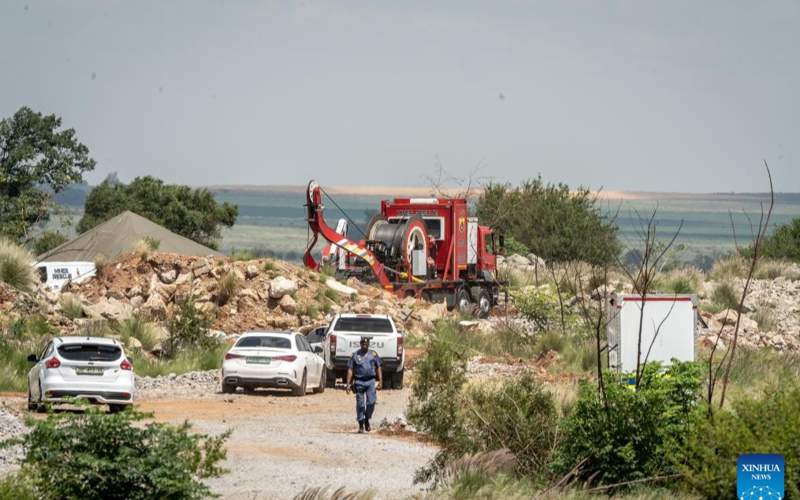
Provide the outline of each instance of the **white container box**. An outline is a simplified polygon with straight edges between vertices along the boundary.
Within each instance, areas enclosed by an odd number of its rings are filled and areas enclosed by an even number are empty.
[[[613,294],[607,303],[609,323],[607,328],[609,365],[611,369],[627,373],[631,373],[636,371],[639,348],[638,338],[641,324],[641,362],[659,362],[667,366],[673,358],[682,361],[693,361],[695,357],[695,346],[697,327],[696,313],[697,314],[695,295],[657,294],[647,295],[643,301],[641,296],[633,294],[623,295]]]

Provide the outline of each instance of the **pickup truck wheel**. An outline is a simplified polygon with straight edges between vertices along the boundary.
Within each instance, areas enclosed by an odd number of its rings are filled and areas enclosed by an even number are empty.
[[[326,368],[325,369],[325,386],[328,388],[335,388],[336,378],[336,373],[333,371]]]
[[[236,386],[232,384],[223,383],[222,386],[222,393],[227,394],[231,394],[235,393],[236,390]]]
[[[307,372],[304,370],[301,382],[298,387],[292,389],[292,394],[297,397],[301,397],[306,394],[307,380]]]
[[[110,404],[109,407],[109,413],[114,414],[115,414],[125,409],[127,405],[114,404]]]
[[[392,388],[396,390],[399,390],[403,388],[404,370],[403,371],[397,372],[394,373],[392,379]]]
[[[318,386],[312,390],[315,393],[323,393],[326,387],[327,370],[324,367],[321,371],[320,380]]]

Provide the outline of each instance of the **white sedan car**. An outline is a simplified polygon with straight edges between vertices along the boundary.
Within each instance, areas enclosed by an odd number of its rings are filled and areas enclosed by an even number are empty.
[[[315,393],[324,391],[326,372],[323,359],[314,352],[303,335],[290,332],[248,332],[241,335],[234,346],[225,355],[222,370],[222,393],[234,393],[237,387],[252,389],[260,387],[265,388],[290,388],[295,396],[304,396],[310,387]]]
[[[55,338],[49,342],[40,355],[32,354],[27,359],[34,364],[28,375],[28,409],[39,410],[47,403],[57,403],[64,402],[66,398],[80,398],[95,403],[108,404],[111,412],[118,411],[133,403],[134,389],[134,379],[132,363],[128,360],[120,343],[114,339],[93,337],[75,337],[66,336]]]

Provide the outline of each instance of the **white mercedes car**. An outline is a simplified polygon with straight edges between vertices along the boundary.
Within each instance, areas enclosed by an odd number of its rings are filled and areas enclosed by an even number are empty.
[[[325,391],[326,373],[323,360],[311,347],[303,334],[288,332],[248,332],[241,335],[234,346],[225,354],[222,370],[222,393],[234,393],[239,386],[246,389],[265,388],[281,388],[290,389],[295,396],[304,396],[310,387],[315,393]]]
[[[107,404],[111,412],[118,411],[133,403],[135,383],[132,364],[127,358],[120,343],[116,340],[107,338],[63,336],[52,339],[39,355],[31,354],[27,359],[34,364],[28,374],[28,409],[33,410],[40,410],[48,403],[62,403],[67,398],[78,398],[101,404]]]

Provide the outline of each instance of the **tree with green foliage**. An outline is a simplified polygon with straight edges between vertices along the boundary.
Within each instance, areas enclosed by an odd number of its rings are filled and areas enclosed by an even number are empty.
[[[506,184],[488,184],[477,202],[476,212],[482,222],[494,228],[499,234],[509,237],[545,260],[561,262],[578,260],[594,263],[608,263],[613,261],[620,250],[616,226],[602,215],[590,190],[582,187],[572,192],[567,185],[544,183],[540,177],[526,181],[516,188]]]
[[[762,255],[769,258],[784,259],[788,259],[796,262],[800,262],[800,218],[794,218],[791,223],[784,225],[778,227],[773,234],[767,237],[763,243]]]
[[[52,499],[78,498],[85,499],[143,499],[162,498],[185,499],[206,498],[212,494],[203,479],[221,475],[225,471],[218,465],[225,457],[224,442],[230,433],[214,437],[192,432],[188,422],[176,427],[168,424],[153,422],[141,424],[149,415],[130,410],[110,415],[100,413],[98,409],[87,406],[83,413],[52,413],[45,420],[38,422],[30,433],[23,438],[24,458],[22,472],[30,477],[37,498]]]
[[[12,117],[0,120],[0,234],[18,242],[27,243],[31,227],[49,219],[51,194],[60,192],[69,184],[83,181],[83,173],[94,169],[95,162],[89,155],[89,149],[77,140],[75,129],[60,130],[62,120],[54,115],[43,115],[23,106]]]
[[[33,244],[33,250],[36,256],[41,255],[51,250],[68,241],[67,237],[58,231],[46,230],[40,234]]]
[[[129,210],[164,226],[173,232],[215,249],[221,236],[221,226],[232,227],[238,215],[238,206],[226,202],[219,204],[207,189],[193,189],[187,186],[165,184],[162,180],[149,176],[136,178],[128,185],[110,179],[106,180],[92,190],[86,200],[83,216],[76,227],[81,233],[125,211]]]

